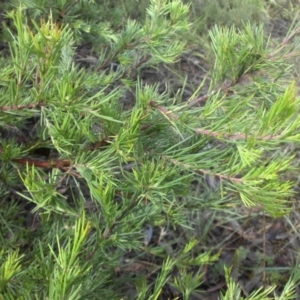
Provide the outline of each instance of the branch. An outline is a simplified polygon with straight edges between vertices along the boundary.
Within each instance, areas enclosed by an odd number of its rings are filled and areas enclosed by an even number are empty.
[[[214,95],[220,91],[225,92],[231,87],[235,85],[240,82],[247,73],[244,73],[235,81],[225,84],[218,90],[214,90],[210,93],[202,96],[188,103],[188,108],[189,108],[197,104],[203,102],[207,102],[208,98]],[[289,36],[284,39],[278,47],[278,48],[273,51],[267,55],[267,58],[271,60],[272,61],[276,60],[275,56],[277,52],[281,50],[296,34],[300,33],[300,27],[297,29],[293,31]],[[282,58],[288,58],[292,57],[299,56],[299,52],[293,51],[295,52],[292,52],[282,56]]]
[[[240,82],[241,77],[243,77],[243,74],[237,81],[233,82],[233,81],[223,85],[219,90],[213,90],[211,93],[207,94],[189,102],[187,107],[189,108],[195,105],[196,104],[203,102],[205,102],[209,99],[208,98],[216,94],[220,91],[225,92],[231,87],[235,85],[239,80]]]
[[[224,175],[220,173],[213,173],[210,171],[202,169],[195,169],[197,170],[192,170],[196,173],[201,173],[207,175],[212,175],[218,177],[221,181],[221,179],[225,179],[233,182],[237,182],[241,183],[244,181],[240,178],[234,177],[229,177],[228,175]],[[188,169],[193,169],[191,165],[177,161],[178,160],[167,158],[169,157],[164,156],[166,159],[167,160],[171,161],[174,164],[182,166]]]
[[[174,120],[178,120],[179,118],[178,116],[171,112],[167,110],[168,109],[158,104],[156,101],[152,100],[151,99],[150,104],[151,106],[157,108],[161,113],[167,117],[169,117]]]
[[[277,49],[276,49],[270,53],[269,54],[267,57],[272,60],[277,52],[281,50],[296,34],[300,33],[300,27],[298,28],[282,41],[280,45],[279,45]],[[294,56],[294,54],[295,53],[292,53],[289,54],[283,57],[289,57]],[[293,54],[292,56],[291,54],[292,54]],[[299,56],[299,53],[298,54]]]
[[[45,106],[44,102],[42,102],[38,103],[25,105],[18,105],[4,106],[0,107],[0,110],[3,111],[21,110],[26,109],[31,109],[33,108]]]
[[[245,139],[247,139],[247,135],[243,134],[229,134],[217,132],[199,128],[195,128],[193,129],[197,134],[201,134],[213,137],[217,139],[221,137],[226,138],[230,140]],[[150,103],[151,106],[156,108],[164,115],[168,118],[172,119],[173,120],[178,120],[179,118],[178,116],[173,113],[169,111],[164,107],[159,105],[153,100],[151,100]],[[283,136],[279,135],[267,135],[260,138],[263,140],[277,140],[281,138]]]
[[[196,128],[194,129],[197,133],[206,135],[211,136],[215,138],[222,137],[224,137],[231,140],[243,139],[247,139],[247,135],[243,134],[225,134],[223,133],[206,130],[204,129]],[[281,138],[283,136],[277,135],[267,135],[263,137],[260,138],[263,140],[276,140]]]
[[[26,165],[27,164],[31,166],[33,166],[43,168],[63,168],[70,167],[71,163],[71,161],[67,160],[42,160],[27,158],[22,158],[18,159],[12,159],[13,162],[15,162]]]

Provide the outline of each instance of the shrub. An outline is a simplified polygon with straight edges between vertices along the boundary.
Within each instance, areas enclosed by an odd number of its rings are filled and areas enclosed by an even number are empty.
[[[148,7],[144,25],[131,19],[115,30],[103,18],[106,7],[91,1],[29,1],[6,14],[13,24],[2,34],[9,42],[10,56],[1,58],[0,134],[1,200],[2,238],[0,293],[4,299],[85,299],[121,298],[158,299],[168,289],[188,300],[204,279],[204,265],[217,261],[220,251],[202,251],[200,238],[195,230],[195,220],[207,209],[223,210],[234,209],[241,205],[260,207],[273,216],[283,216],[291,210],[289,200],[293,195],[293,182],[286,179],[293,171],[294,156],[289,150],[299,142],[299,101],[296,84],[290,80],[291,72],[288,59],[299,51],[292,42],[299,29],[293,27],[287,37],[277,48],[270,50],[261,26],[246,25],[239,30],[234,27],[214,27],[210,32],[211,46],[215,59],[207,94],[200,96],[196,93],[187,101],[182,101],[180,91],[171,98],[167,91],[160,93],[158,84],[148,85],[141,80],[140,73],[145,68],[174,63],[184,51],[191,25],[188,18],[189,7],[178,1],[153,0]],[[76,47],[82,41],[91,42],[98,56],[76,57]],[[228,288],[223,300],[240,294],[240,288],[230,277],[230,271],[226,269]],[[274,287],[252,293],[247,299],[266,299]],[[297,277],[294,273],[281,297],[286,297],[297,285]],[[191,182],[198,182],[198,190],[191,193]],[[129,107],[125,105],[124,96],[131,97]],[[83,67],[83,63],[92,64],[89,68]]]

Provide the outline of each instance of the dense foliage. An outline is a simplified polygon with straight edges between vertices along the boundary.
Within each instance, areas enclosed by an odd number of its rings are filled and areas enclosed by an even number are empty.
[[[3,299],[115,299],[159,299],[168,290],[187,299],[202,286],[206,266],[219,259],[221,249],[207,249],[203,251],[199,226],[203,213],[208,210],[223,211],[237,210],[241,205],[258,207],[274,217],[286,215],[291,209],[294,193],[292,177],[295,166],[294,149],[300,141],[299,98],[289,59],[299,54],[299,24],[294,24],[283,41],[276,47],[265,37],[262,25],[246,23],[240,28],[215,26],[209,31],[210,45],[214,67],[188,100],[182,98],[185,82],[179,90],[170,92],[168,85],[163,91],[158,81],[150,85],[142,75],[144,70],[158,70],[162,66],[174,64],[186,51],[192,24],[189,18],[190,6],[179,1],[151,0],[142,22],[129,18],[124,21],[119,9],[103,1],[15,1],[15,8],[8,7],[1,35],[10,50],[1,56],[0,135],[1,248],[0,293]],[[242,299],[240,288],[230,277],[230,269],[224,266],[228,289],[222,294],[222,299]],[[294,272],[279,299],[289,299],[299,279]],[[275,286],[252,292],[246,299],[270,299]],[[82,45],[86,45],[94,55],[82,55]]]

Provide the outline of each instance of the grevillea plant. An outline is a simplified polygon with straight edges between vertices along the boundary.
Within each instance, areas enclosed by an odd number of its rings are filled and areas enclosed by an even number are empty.
[[[183,54],[191,26],[188,6],[179,1],[151,0],[143,24],[129,19],[117,29],[108,24],[100,1],[37,1],[23,1],[5,14],[9,23],[1,33],[9,48],[9,54],[1,56],[0,89],[0,217],[1,221],[0,240],[0,299],[124,299],[162,299],[167,288],[187,299],[202,285],[205,266],[219,259],[220,251],[200,251],[201,238],[195,230],[195,219],[206,210],[234,210],[242,205],[258,207],[272,216],[283,216],[291,210],[294,191],[292,177],[295,166],[294,151],[300,140],[300,102],[288,59],[299,54],[298,24],[294,24],[287,36],[278,46],[272,48],[264,35],[263,26],[247,24],[242,28],[216,26],[209,32],[214,64],[207,79],[208,89],[203,94],[202,85],[189,100],[182,101],[180,91],[171,96],[167,89],[162,92],[157,84],[145,84],[140,75],[143,70],[173,63]],[[230,276],[230,270],[226,269],[227,290],[221,299],[242,299],[240,287]],[[76,59],[78,45],[88,39],[98,56]],[[289,299],[299,279],[294,273],[281,296],[275,299]],[[274,287],[253,292],[247,299],[269,299]],[[92,62],[92,67],[84,68],[79,59]],[[191,189],[192,181],[198,181],[197,193]],[[131,97],[131,107],[123,106],[127,97]],[[155,228],[161,228],[155,239]]]

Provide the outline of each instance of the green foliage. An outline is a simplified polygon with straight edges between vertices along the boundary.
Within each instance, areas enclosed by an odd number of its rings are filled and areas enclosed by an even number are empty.
[[[263,22],[268,23],[268,13],[266,9],[266,1],[262,0],[217,0],[215,1],[201,0],[196,1],[197,5],[193,5],[192,12],[196,21],[195,20],[195,25],[198,32],[201,32],[207,30],[216,24],[220,26],[226,25],[229,26],[234,25],[238,27],[242,27],[244,23],[248,21],[253,24]]]
[[[211,251],[201,252],[199,246],[201,239],[193,230],[195,223],[190,213],[200,213],[205,209],[225,210],[242,204],[264,208],[272,216],[286,215],[292,209],[288,201],[293,195],[293,183],[284,177],[292,171],[293,155],[286,151],[290,145],[299,143],[299,115],[300,103],[295,82],[285,82],[292,76],[288,59],[290,53],[299,53],[298,45],[287,44],[297,32],[298,23],[291,30],[285,41],[275,49],[271,49],[265,39],[262,26],[245,25],[240,30],[235,27],[214,27],[209,33],[215,61],[208,93],[200,98],[196,94],[185,103],[176,95],[172,98],[165,92],[161,93],[157,85],[149,86],[139,76],[143,69],[176,62],[185,50],[190,28],[189,7],[180,1],[152,0],[147,8],[144,23],[133,20],[120,21],[117,9],[106,15],[109,3],[105,1],[15,1],[15,7],[6,14],[14,26],[8,26],[3,34],[9,44],[10,58],[1,57],[0,135],[0,190],[2,195],[0,213],[3,224],[1,235],[0,296],[5,299],[75,299],[122,298],[126,292],[123,287],[127,285],[134,286],[136,299],[159,299],[165,286],[170,285],[187,299],[200,287],[204,275],[200,272],[190,273],[194,266],[200,267],[215,262],[221,254]],[[82,41],[91,42],[98,56],[93,67],[86,69],[75,63],[76,47]],[[39,221],[33,235],[20,216],[26,202]],[[130,276],[130,267],[140,267],[145,261],[158,274],[155,283],[148,279],[148,275]],[[222,299],[242,299],[240,289],[226,271],[228,290]],[[160,226],[161,232],[156,245],[151,244],[152,232],[146,234],[144,228],[147,224],[151,228]],[[252,293],[247,299],[266,299],[274,291],[273,287]],[[181,232],[181,238],[164,244],[162,238],[172,231]],[[202,181],[201,194],[191,194],[191,180]],[[134,94],[131,109],[123,109],[122,100],[130,92]],[[288,283],[287,294],[293,291],[299,280],[295,275]],[[114,19],[115,25],[107,23],[106,17]],[[39,151],[46,149],[49,154],[38,155]],[[173,246],[184,242],[183,248]]]

